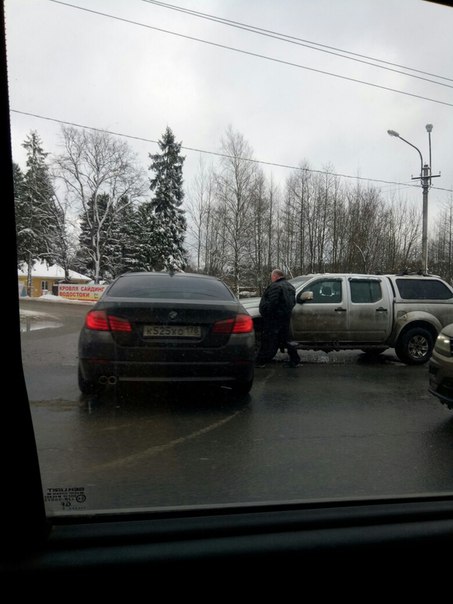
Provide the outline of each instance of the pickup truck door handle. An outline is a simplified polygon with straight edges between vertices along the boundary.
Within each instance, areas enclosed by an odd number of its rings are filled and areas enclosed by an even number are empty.
[[[335,312],[346,312],[346,309],[342,307],[339,307],[335,309],[334,308]]]
[[[380,307],[376,309],[376,312],[387,312],[388,309],[387,309],[383,307]]]

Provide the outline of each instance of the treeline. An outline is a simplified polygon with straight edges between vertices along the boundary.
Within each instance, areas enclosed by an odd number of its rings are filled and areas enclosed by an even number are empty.
[[[421,267],[421,208],[415,208],[405,202],[386,199],[377,187],[359,183],[351,185],[327,169],[323,172],[311,170],[307,161],[289,175],[282,189],[265,177],[257,162],[253,162],[253,152],[242,136],[228,128],[223,143],[223,156],[217,168],[201,168],[190,195],[191,234],[194,240],[195,268],[227,279],[236,291],[247,288],[260,292],[268,282],[271,269],[279,266],[291,276],[316,272],[396,273],[404,270],[417,272]],[[430,271],[452,282],[453,202],[449,202],[439,217],[429,245]]]
[[[18,265],[27,263],[29,271],[29,287],[31,287],[31,269],[35,261],[42,260],[62,266],[68,281],[70,268],[91,277],[96,283],[111,280],[123,272],[142,270],[182,270],[188,265],[184,243],[186,220],[182,205],[184,197],[182,171],[184,158],[179,154],[181,145],[176,142],[172,132],[168,127],[159,143],[159,153],[149,154],[152,176],[148,177],[127,143],[103,132],[63,127],[61,136],[63,152],[49,161],[37,132],[31,132],[23,145],[27,153],[26,169],[23,173],[18,165],[14,164],[15,197]]]
[[[289,174],[284,183],[278,185],[266,175],[253,157],[253,151],[242,135],[228,128],[222,141],[222,155],[217,165],[201,166],[188,191],[184,190],[181,147],[168,127],[159,143],[159,153],[149,155],[151,176],[147,176],[128,144],[105,133],[62,127],[62,154],[49,160],[37,133],[33,131],[24,143],[27,154],[26,172],[15,166],[18,261],[30,263],[40,258],[91,276],[94,281],[109,280],[126,271],[149,270],[190,270],[216,275],[228,282],[238,294],[248,289],[260,293],[268,282],[271,269],[279,266],[291,276],[315,272],[337,272],[394,273],[402,270],[415,271],[421,267],[421,209],[402,201],[387,199],[379,189],[369,184],[345,182],[330,169],[314,172],[306,161]],[[442,211],[429,238],[429,270],[452,282],[453,199]]]

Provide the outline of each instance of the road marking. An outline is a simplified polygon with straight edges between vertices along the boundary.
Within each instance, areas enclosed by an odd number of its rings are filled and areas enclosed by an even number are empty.
[[[224,425],[236,417],[240,413],[244,410],[240,409],[231,415],[219,421],[213,423],[199,430],[185,436],[173,440],[165,444],[151,447],[137,453],[109,462],[92,466],[88,471],[95,471],[133,464],[141,460],[152,457],[158,454],[171,449],[179,445],[199,437]]]

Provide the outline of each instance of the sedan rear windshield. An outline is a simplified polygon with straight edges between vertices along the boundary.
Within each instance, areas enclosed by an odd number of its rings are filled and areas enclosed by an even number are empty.
[[[154,275],[150,276],[144,275],[142,276],[124,277],[115,282],[107,293],[108,297],[127,298],[168,299],[199,300],[226,300],[230,301],[236,299],[231,291],[220,281],[186,276],[182,277],[163,275]]]

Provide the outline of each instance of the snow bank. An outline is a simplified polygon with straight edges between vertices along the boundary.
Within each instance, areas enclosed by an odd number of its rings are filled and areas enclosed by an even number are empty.
[[[19,300],[26,300],[43,301],[53,303],[60,303],[79,304],[86,305],[94,305],[95,303],[94,301],[76,300],[65,298],[60,296],[56,296],[52,294],[46,294],[38,297],[20,296]]]

